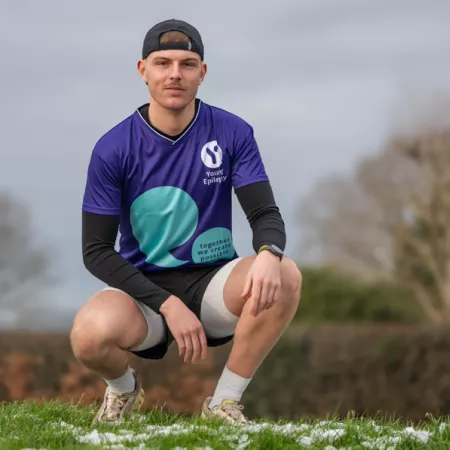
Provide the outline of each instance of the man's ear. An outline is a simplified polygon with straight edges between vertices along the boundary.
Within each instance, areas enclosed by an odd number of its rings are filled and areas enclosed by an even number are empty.
[[[137,69],[140,77],[143,79],[144,67],[145,61],[143,60],[139,60],[137,63]],[[145,84],[148,86],[148,84],[144,79]]]

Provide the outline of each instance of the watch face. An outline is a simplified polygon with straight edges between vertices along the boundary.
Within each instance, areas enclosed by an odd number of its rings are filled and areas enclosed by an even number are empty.
[[[283,254],[283,251],[277,246],[276,245],[272,245],[272,248],[277,252],[280,254]]]

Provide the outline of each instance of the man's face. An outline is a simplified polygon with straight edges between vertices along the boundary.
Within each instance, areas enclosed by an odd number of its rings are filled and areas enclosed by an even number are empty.
[[[199,87],[206,73],[206,64],[203,64],[198,54],[190,51],[180,50],[165,50],[151,53],[146,59],[138,62],[138,69],[142,78],[148,85],[151,97],[158,103],[165,108],[172,110],[181,110],[187,106],[196,96]]]

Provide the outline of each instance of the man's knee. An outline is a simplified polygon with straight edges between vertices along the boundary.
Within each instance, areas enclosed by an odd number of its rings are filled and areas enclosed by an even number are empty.
[[[76,358],[82,362],[87,362],[100,359],[107,351],[109,346],[113,345],[114,338],[111,332],[111,326],[109,331],[106,323],[94,313],[90,315],[80,313],[76,317],[70,333],[70,341],[73,352]]]
[[[80,360],[86,362],[99,359],[105,355],[112,346],[125,350],[139,345],[146,337],[148,328],[146,320],[136,304],[123,293],[114,291],[104,291],[95,295],[76,315],[70,335],[70,341],[75,356]]]
[[[281,269],[281,287],[283,291],[287,294],[294,295],[300,294],[302,282],[302,276],[300,271],[298,267],[294,261],[285,257],[282,262]]]
[[[302,282],[302,275],[295,262],[287,258],[283,258],[281,268],[281,282],[280,303],[286,308],[296,310],[299,304]]]

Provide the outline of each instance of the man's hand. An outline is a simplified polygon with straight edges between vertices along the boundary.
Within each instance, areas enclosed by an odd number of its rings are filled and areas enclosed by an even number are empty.
[[[251,302],[251,314],[255,317],[264,310],[268,309],[274,305],[277,299],[277,295],[281,285],[281,268],[280,259],[268,251],[262,251],[256,258],[251,267],[247,276],[245,287],[241,297],[247,299]]]
[[[171,296],[161,306],[160,311],[164,316],[168,326],[178,345],[179,351],[179,356],[184,356],[184,362],[195,364],[199,358],[205,359],[207,354],[207,344],[205,332],[201,323],[193,312],[176,296]]]

